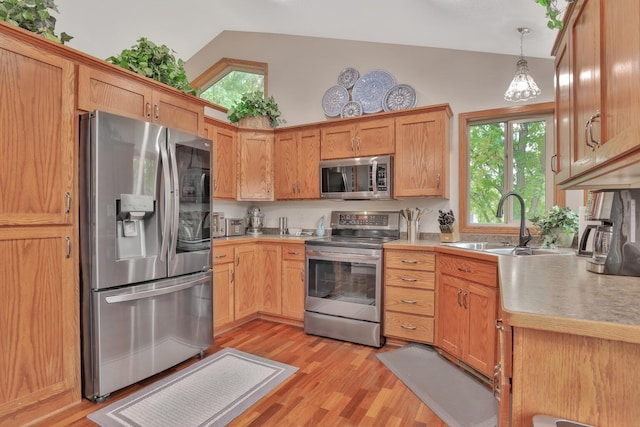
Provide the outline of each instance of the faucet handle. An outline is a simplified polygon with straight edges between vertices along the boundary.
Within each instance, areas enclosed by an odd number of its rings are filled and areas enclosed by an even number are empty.
[[[527,235],[521,236],[521,241],[520,246],[526,246],[528,242],[532,239],[532,235],[529,229],[527,228],[525,228],[526,234]]]

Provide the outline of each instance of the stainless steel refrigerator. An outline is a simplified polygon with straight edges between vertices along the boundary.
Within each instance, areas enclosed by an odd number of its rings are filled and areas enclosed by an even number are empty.
[[[81,274],[83,373],[84,396],[100,402],[112,392],[162,371],[204,351],[213,342],[212,319],[212,286],[210,226],[211,199],[210,195],[211,141],[158,125],[98,111],[80,116],[80,189],[83,196],[80,211]]]

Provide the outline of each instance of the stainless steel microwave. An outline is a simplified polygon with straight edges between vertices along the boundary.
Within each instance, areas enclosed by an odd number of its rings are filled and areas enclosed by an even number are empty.
[[[321,199],[367,200],[388,200],[393,198],[393,156],[377,156],[356,158],[320,161],[320,193]]]

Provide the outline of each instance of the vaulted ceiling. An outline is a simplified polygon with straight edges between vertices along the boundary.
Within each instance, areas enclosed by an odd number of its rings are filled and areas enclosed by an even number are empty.
[[[550,52],[558,31],[546,28],[545,10],[533,0],[193,0],[171,1],[143,0],[55,0],[58,8],[56,32],[66,32],[75,37],[68,46],[103,59],[119,53],[132,45],[143,36],[158,44],[165,44],[176,52],[176,56],[186,61],[210,41],[226,30],[260,32],[445,48],[516,55],[520,54],[520,36],[516,29],[523,26],[530,27],[531,33],[524,38],[524,54],[528,57],[550,58]]]

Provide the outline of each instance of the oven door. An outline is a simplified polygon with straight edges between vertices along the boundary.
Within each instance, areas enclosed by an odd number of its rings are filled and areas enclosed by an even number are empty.
[[[307,273],[305,283],[306,289],[305,310],[311,312],[373,322],[381,322],[382,292],[381,288],[382,280],[382,249],[369,249],[317,246],[308,245],[306,249],[306,269]]]

